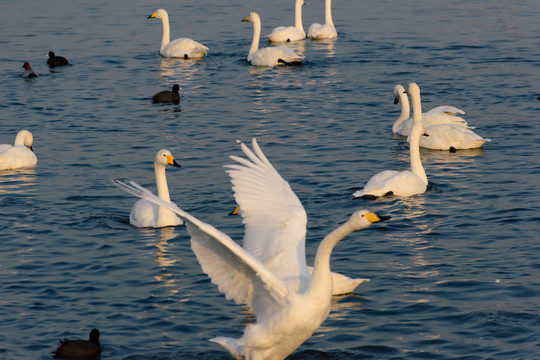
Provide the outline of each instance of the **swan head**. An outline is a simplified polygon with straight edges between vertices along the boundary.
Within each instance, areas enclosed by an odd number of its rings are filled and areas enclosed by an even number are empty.
[[[402,85],[398,84],[394,86],[394,104],[398,104],[400,100],[401,95],[404,94],[405,94],[405,90]]]
[[[296,0],[296,4],[297,6],[301,6],[306,5],[305,1],[303,0]]]
[[[409,83],[409,84],[407,88],[404,92],[410,94],[411,98],[413,97],[417,97],[420,98],[420,91],[419,86],[415,83]]]
[[[255,12],[251,12],[247,17],[242,20],[242,22],[256,22],[258,18],[259,23],[260,22],[260,18],[258,14]]]
[[[390,219],[390,216],[380,216],[374,213],[367,210],[361,210],[354,213],[351,217],[348,222],[352,225],[355,231],[363,229],[371,225],[371,224],[383,221]]]
[[[18,133],[15,140],[15,145],[22,145],[27,147],[31,150],[33,151],[32,145],[33,143],[33,137],[32,133],[27,130],[22,130],[18,132]]]
[[[168,14],[166,10],[162,9],[159,9],[152,14],[153,15],[148,16],[148,18],[153,18],[164,19],[168,18]]]
[[[156,154],[156,155],[154,163],[157,165],[164,165],[162,166],[170,165],[175,167],[182,168],[181,167],[175,160],[173,156],[169,150],[163,149]]]

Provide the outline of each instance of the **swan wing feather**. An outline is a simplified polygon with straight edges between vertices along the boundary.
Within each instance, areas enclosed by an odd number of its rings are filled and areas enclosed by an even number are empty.
[[[261,295],[272,299],[276,303],[282,303],[288,294],[288,289],[281,281],[258,260],[235,242],[227,235],[208,224],[203,222],[181,209],[174,203],[169,203],[161,199],[148,190],[134,182],[129,185],[117,180],[112,182],[129,193],[167,208],[175,213],[183,219],[190,235],[192,247],[204,272],[208,274],[211,279],[225,295],[228,299],[232,299],[239,304],[251,304],[254,287],[258,291],[265,290],[267,294]]]
[[[242,149],[248,159],[230,156],[238,164],[226,165],[227,171],[231,178],[235,198],[241,210],[241,214],[246,228],[243,244],[244,248],[267,266],[275,274],[306,276],[307,272],[305,261],[305,242],[307,215],[300,201],[287,182],[281,176],[268,160],[254,139],[252,143],[253,151],[242,143]]]

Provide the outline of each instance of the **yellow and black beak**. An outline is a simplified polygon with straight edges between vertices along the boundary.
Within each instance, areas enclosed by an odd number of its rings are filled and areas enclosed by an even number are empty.
[[[234,216],[239,214],[239,206],[237,206],[233,211],[228,214],[230,216]]]
[[[394,104],[398,104],[400,100],[399,97],[395,96],[394,103]]]
[[[28,147],[28,149],[29,149],[33,152],[34,152],[33,147],[31,145],[26,147]]]
[[[388,220],[392,217],[388,216],[380,216],[374,213],[369,213],[365,215],[365,218],[371,222],[372,223],[374,223]]]
[[[168,164],[178,168],[181,168],[181,165],[177,163],[172,155],[167,155],[166,158]]]
[[[247,17],[242,20],[242,22],[246,22],[250,20],[250,16],[248,15]]]
[[[154,12],[153,14],[147,17],[148,19],[153,18],[155,18],[157,16],[157,12]]]

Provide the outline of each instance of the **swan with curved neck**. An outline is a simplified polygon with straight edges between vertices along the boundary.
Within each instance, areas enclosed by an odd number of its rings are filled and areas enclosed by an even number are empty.
[[[182,220],[169,210],[162,206],[159,206],[147,200],[141,199],[133,205],[130,216],[130,224],[136,227],[156,227],[175,226],[183,224]],[[180,166],[168,150],[162,148],[156,155],[154,161],[155,175],[158,195],[160,199],[166,202],[170,202],[170,198],[166,175],[166,166],[169,165],[180,168]]]
[[[466,149],[479,148],[486,142],[490,141],[490,139],[484,139],[473,131],[468,125],[467,121],[456,115],[465,113],[462,110],[452,106],[444,105],[432,109],[427,112],[422,114],[422,122],[425,128],[425,132],[430,136],[420,138],[420,147],[438,150],[447,150],[454,151],[460,149]],[[393,125],[393,132],[401,135],[408,136],[413,122],[409,115],[410,111],[408,98],[402,86],[398,84],[394,87],[395,103],[401,102],[402,106],[400,115]]]
[[[260,66],[269,66],[284,65],[296,63],[301,63],[301,61],[304,57],[298,55],[291,49],[286,46],[267,47],[259,50],[259,45],[261,29],[261,21],[259,15],[255,12],[251,12],[251,14],[241,21],[252,22],[254,31],[251,45],[247,59],[251,65]]]
[[[216,337],[210,340],[222,346],[236,358],[257,359],[284,359],[316,331],[329,314],[332,292],[332,277],[330,269],[330,255],[335,245],[351,232],[364,229],[374,223],[389,219],[364,210],[355,212],[348,221],[327,235],[319,245],[315,258],[312,276],[306,269],[304,232],[306,219],[298,208],[299,202],[287,183],[274,168],[253,139],[253,152],[242,143],[242,148],[247,158],[231,157],[237,164],[227,166],[237,201],[241,206],[245,228],[244,247],[240,246],[224,233],[170,203],[165,202],[136,184],[127,185],[120,182],[115,183],[125,190],[135,195],[167,207],[183,218],[191,238],[191,245],[203,270],[225,295],[227,299],[232,299],[238,304],[248,304],[257,318],[255,323],[247,325],[241,338]],[[298,226],[281,227],[282,222],[292,216],[298,217]],[[299,228],[304,230],[300,237],[291,243],[290,238]],[[275,231],[283,232],[278,242],[274,236]],[[278,223],[268,225],[269,218]]]
[[[0,170],[5,170],[37,166],[38,160],[33,150],[33,134],[27,130],[20,130],[17,135],[15,140],[14,145],[4,144],[0,144]]]
[[[315,40],[330,39],[334,39],[338,37],[337,32],[334,25],[331,12],[331,0],[325,0],[325,24],[314,23],[309,27],[308,32],[308,37]]]
[[[426,174],[421,161],[419,146],[421,136],[426,135],[424,131],[424,127],[422,123],[422,115],[420,95],[420,89],[416,83],[410,83],[407,92],[411,94],[413,109],[413,124],[410,137],[410,160],[411,170],[401,171],[386,170],[375,175],[370,179],[363,189],[358,191],[353,194],[354,197],[361,197],[372,198],[390,195],[405,196],[410,196],[424,193],[426,191],[428,182]]]
[[[278,43],[296,41],[304,39],[306,36],[303,26],[302,19],[302,6],[305,5],[304,0],[295,0],[295,26],[283,26],[277,27],[267,36],[270,41]]]
[[[160,54],[164,57],[193,58],[202,58],[207,55],[208,48],[200,43],[188,38],[180,38],[170,41],[170,30],[168,13],[163,9],[159,9],[147,18],[157,18],[162,20],[163,27],[162,44],[161,42]]]

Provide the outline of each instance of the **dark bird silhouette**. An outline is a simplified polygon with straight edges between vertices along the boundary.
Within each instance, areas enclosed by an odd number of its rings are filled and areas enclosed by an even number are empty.
[[[101,346],[99,340],[100,334],[98,329],[92,329],[90,333],[89,340],[70,340],[66,338],[64,340],[60,340],[61,343],[58,347],[56,351],[54,351],[54,358],[59,358],[69,360],[90,360],[99,359],[101,352]]]
[[[156,93],[151,100],[155,103],[168,103],[170,102],[177,103],[180,101],[180,97],[179,90],[180,88],[178,84],[176,84],[172,87],[172,91],[167,90]]]
[[[47,63],[50,67],[65,66],[69,64],[67,59],[61,56],[56,56],[54,52],[50,51],[48,54],[48,58]]]

